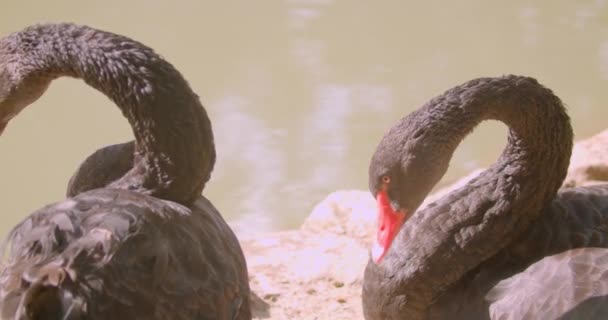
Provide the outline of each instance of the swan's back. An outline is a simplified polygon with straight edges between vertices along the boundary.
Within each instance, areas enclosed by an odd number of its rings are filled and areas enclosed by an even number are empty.
[[[493,302],[490,306],[490,318],[498,320],[535,319],[599,319],[608,315],[608,273],[606,269],[608,265],[608,248],[578,248],[544,258],[532,265],[523,272],[500,282],[485,297]]]
[[[491,319],[495,320],[538,319],[604,319],[602,311],[607,309],[608,284],[602,280],[608,280],[608,220],[608,184],[589,187],[570,188],[561,190],[535,223],[530,226],[523,236],[472,271],[457,285],[446,292],[438,301],[431,319]]]
[[[132,140],[131,142],[117,144],[106,146],[97,150],[85,159],[79,166],[69,181],[66,193],[67,197],[72,197],[78,194],[89,190],[106,187],[119,179],[132,169],[135,162],[135,145]]]
[[[492,319],[536,319],[540,317],[550,319],[602,319],[606,317],[602,310],[608,311],[608,246],[608,185],[595,185],[597,186],[562,189],[537,223],[533,225],[522,240],[513,244],[503,255],[513,257],[520,261],[535,261],[524,270],[500,282],[485,297],[491,303],[490,314]]]
[[[247,299],[248,290],[245,262],[234,236],[213,206],[205,198],[195,202],[196,213],[175,203],[124,190],[97,189],[38,210],[13,229],[9,236],[9,252],[5,267],[0,276],[2,305],[2,318],[19,320],[22,313],[55,311],[59,319],[152,319],[249,319],[250,314],[239,314],[239,309],[248,310]],[[36,319],[43,315],[29,314],[27,319]],[[43,319],[52,319],[52,315],[46,314]]]

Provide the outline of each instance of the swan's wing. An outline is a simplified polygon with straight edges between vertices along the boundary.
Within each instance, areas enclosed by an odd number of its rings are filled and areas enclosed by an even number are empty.
[[[571,250],[555,255],[547,257],[535,263],[522,272],[498,283],[485,297],[490,303],[490,315],[492,319],[508,320],[523,319],[594,319],[605,318],[608,311],[608,249],[602,248],[581,248]]]
[[[0,274],[0,296],[3,314],[9,318],[19,311],[19,302],[28,300],[28,292],[39,283],[62,288],[70,293],[69,301],[83,307],[88,314],[87,319],[106,319],[109,314],[114,320],[131,319],[231,319],[241,305],[248,307],[248,290],[245,262],[237,242],[222,232],[223,220],[218,220],[216,212],[208,212],[213,206],[196,206],[192,211],[177,204],[122,190],[99,189],[84,193],[60,203],[46,207],[33,214],[13,230],[9,238],[9,252],[5,267]],[[238,252],[225,253],[236,246]]]
[[[83,161],[69,180],[66,195],[72,197],[87,191],[107,186],[124,175],[133,167],[135,150],[135,146],[133,141],[130,142],[106,146],[97,150]]]

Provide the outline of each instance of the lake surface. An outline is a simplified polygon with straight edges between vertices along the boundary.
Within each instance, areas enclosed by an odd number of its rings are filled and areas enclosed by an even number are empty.
[[[367,169],[372,152],[384,132],[400,118],[447,89],[475,77],[513,73],[533,76],[550,88],[568,105],[577,139],[587,137],[608,127],[608,9],[605,1],[552,1],[540,6],[533,1],[374,1],[297,0],[279,1],[122,1],[116,0],[94,1],[62,0],[47,2],[3,0],[0,12],[0,34],[4,35],[34,23],[69,21],[93,26],[132,37],[156,49],[182,72],[200,96],[212,119],[219,159],[205,194],[240,232],[251,233],[297,227],[321,199],[337,189],[367,189]],[[105,97],[78,80],[62,79],[55,81],[46,94],[11,123],[0,140],[0,191],[2,195],[0,229],[2,234],[28,214],[46,204],[63,199],[67,181],[79,163],[98,147],[132,139],[130,129],[116,107]],[[485,123],[461,144],[443,181],[448,182],[496,159],[506,140],[506,127],[497,123]]]

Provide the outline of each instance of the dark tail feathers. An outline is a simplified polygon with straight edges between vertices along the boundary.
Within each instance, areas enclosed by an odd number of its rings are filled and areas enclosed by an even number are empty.
[[[33,285],[27,289],[23,295],[15,316],[14,320],[80,320],[84,319],[84,315],[83,304],[76,300],[70,292],[59,287],[51,285],[47,285],[38,283]]]
[[[16,320],[81,320],[85,319],[86,305],[83,300],[74,296],[73,291],[68,289],[75,287],[69,271],[61,267],[52,267],[47,265],[33,272],[24,273],[21,279],[21,288],[20,293],[16,292],[10,300],[15,301],[6,306],[10,308],[10,304],[16,305],[16,311],[10,312],[14,315],[11,319]],[[3,313],[9,310],[3,310]]]

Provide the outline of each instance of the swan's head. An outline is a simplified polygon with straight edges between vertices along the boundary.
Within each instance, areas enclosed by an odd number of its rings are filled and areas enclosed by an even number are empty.
[[[420,116],[414,113],[403,119],[384,136],[372,157],[369,169],[369,187],[372,194],[376,199],[378,211],[377,239],[372,249],[372,259],[379,264],[390,248],[393,241],[406,220],[414,213],[434,186],[440,179],[447,169],[451,153],[446,151],[439,143],[440,139],[433,139],[433,135],[425,126],[420,124]]]
[[[31,71],[36,70],[35,62],[27,57],[18,50],[24,49],[16,46],[11,42],[11,36],[0,39],[0,136],[9,121],[27,106],[37,100],[46,90],[52,79],[48,76]]]

